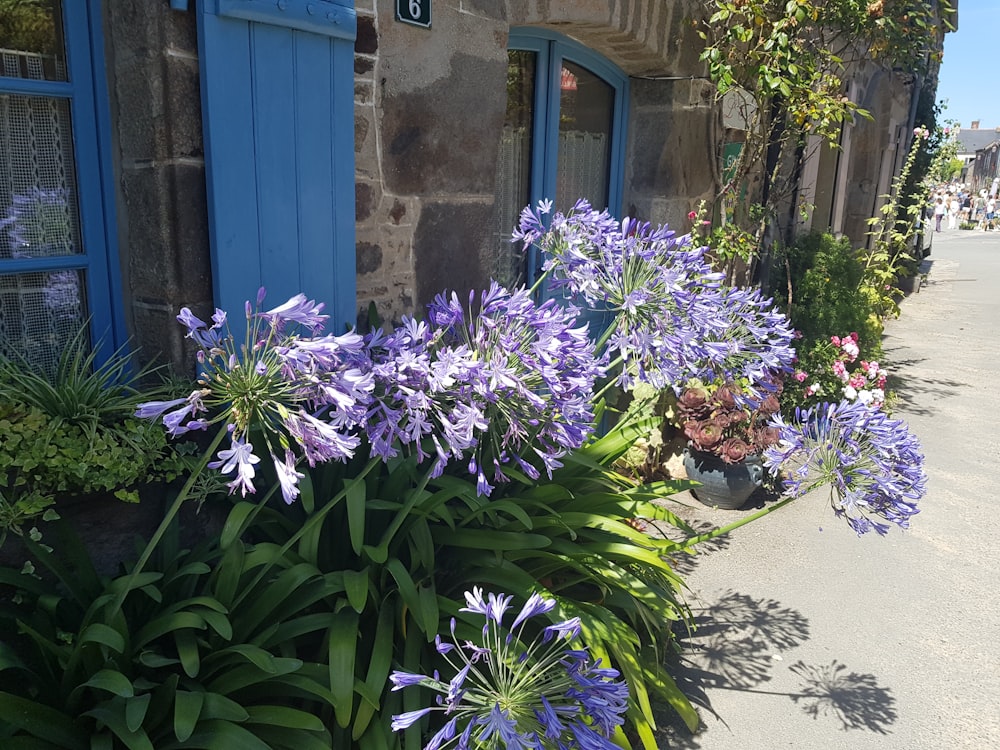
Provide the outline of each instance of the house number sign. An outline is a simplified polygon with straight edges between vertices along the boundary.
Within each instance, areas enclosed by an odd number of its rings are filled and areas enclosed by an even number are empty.
[[[431,27],[431,0],[396,0],[396,17],[399,21],[427,28]]]

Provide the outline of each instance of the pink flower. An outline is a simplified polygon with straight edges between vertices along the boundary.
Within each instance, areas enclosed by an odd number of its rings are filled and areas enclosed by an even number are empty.
[[[848,376],[844,362],[839,359],[832,364],[832,370],[835,376],[845,382],[848,380]]]
[[[859,390],[863,388],[866,384],[865,379],[859,375],[855,375],[850,378],[849,383],[852,387]]]
[[[819,392],[821,387],[818,383],[814,383],[809,385],[805,390],[807,396],[812,396]]]
[[[692,211],[688,213],[688,219],[692,221],[697,217],[697,213],[694,211]]]
[[[807,373],[800,371],[796,371],[794,374],[795,379],[800,383],[805,381],[807,377]]]
[[[835,336],[831,336],[830,340],[833,345],[839,347],[841,343],[841,340],[839,336],[833,335]]]

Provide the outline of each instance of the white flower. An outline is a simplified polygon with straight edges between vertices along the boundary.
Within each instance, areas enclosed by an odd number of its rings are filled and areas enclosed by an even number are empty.
[[[852,385],[846,385],[843,390],[843,394],[846,399],[853,401],[858,398],[858,392]]]

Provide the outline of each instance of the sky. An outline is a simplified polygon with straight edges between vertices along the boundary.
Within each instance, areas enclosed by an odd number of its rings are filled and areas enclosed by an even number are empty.
[[[943,63],[940,70],[937,97],[938,102],[947,100],[946,107],[938,119],[939,124],[949,121],[956,121],[964,128],[968,128],[973,120],[980,120],[980,128],[1000,128],[1000,88],[998,84],[996,56],[1000,43],[1000,0],[958,0],[958,30],[945,35]]]

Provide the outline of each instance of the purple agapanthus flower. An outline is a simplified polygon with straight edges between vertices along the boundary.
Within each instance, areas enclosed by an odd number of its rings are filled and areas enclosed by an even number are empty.
[[[581,199],[568,214],[552,213],[550,201],[524,210],[513,239],[538,246],[545,256],[544,269],[552,289],[566,293],[571,301],[609,313],[614,319],[602,340],[618,367],[618,384],[627,389],[642,381],[658,389],[677,388],[690,377],[738,379],[747,383],[747,396],[762,398],[767,387],[757,388],[758,380],[790,369],[794,353],[789,345],[792,333],[786,317],[775,311],[759,292],[725,287],[722,275],[712,270],[705,247],[692,247],[690,235],[677,235],[665,225],[657,227],[627,217],[619,222],[606,211],[597,211]]]
[[[230,433],[231,447],[220,450],[209,466],[234,477],[229,485],[232,492],[253,493],[255,472],[261,456],[269,453],[284,500],[291,504],[299,495],[298,483],[303,475],[296,469],[300,461],[315,463],[351,458],[361,443],[360,434],[369,409],[374,382],[371,364],[363,337],[351,331],[339,336],[318,334],[327,316],[320,314],[322,307],[301,294],[264,313],[255,312],[265,298],[262,289],[254,306],[247,302],[247,331],[245,341],[236,342],[227,325],[227,313],[216,308],[209,324],[184,307],[177,317],[199,349],[200,372],[197,389],[186,398],[140,405],[135,415],[152,419],[161,418],[173,437],[214,424],[225,425]],[[254,446],[249,437],[260,433],[264,445]],[[310,335],[298,335],[301,328]]]
[[[883,536],[893,524],[907,529],[910,518],[918,512],[917,503],[925,492],[926,478],[919,442],[902,421],[889,418],[883,411],[861,402],[842,401],[838,403],[823,403],[811,409],[797,410],[794,419],[787,423],[777,416],[773,424],[780,429],[780,441],[764,453],[763,458],[768,468],[793,467],[786,482],[786,494],[797,496],[824,486],[830,487],[832,508],[860,535],[872,530]]]
[[[537,479],[536,460],[547,473],[559,466],[559,458],[584,443],[593,430],[594,408],[591,398],[596,379],[604,373],[585,327],[577,324],[575,312],[551,301],[536,303],[526,289],[507,290],[496,283],[464,304],[454,295],[440,294],[429,307],[427,323],[408,318],[388,336],[378,331],[369,338],[378,388],[367,418],[367,432],[374,453],[391,458],[403,446],[411,446],[420,459],[434,457],[433,474],[440,474],[449,463],[462,461],[476,478],[478,494],[489,495],[497,482],[505,482],[512,466]]]
[[[395,672],[389,677],[395,691],[420,684],[439,694],[434,706],[393,716],[392,729],[399,731],[426,717],[440,714],[445,722],[431,738],[423,750],[442,750],[451,746],[461,750],[477,747],[576,750],[612,750],[617,747],[610,739],[622,724],[630,690],[617,671],[593,662],[585,648],[574,647],[570,642],[580,632],[578,619],[548,626],[569,637],[539,639],[537,626],[526,629],[527,623],[556,609],[556,602],[534,594],[526,601],[508,629],[502,624],[512,598],[475,589],[466,593],[467,606],[461,610],[484,617],[482,645],[466,641],[459,646],[454,619],[451,626],[453,645],[448,649],[437,648],[454,670],[454,676],[446,682],[442,677]]]

